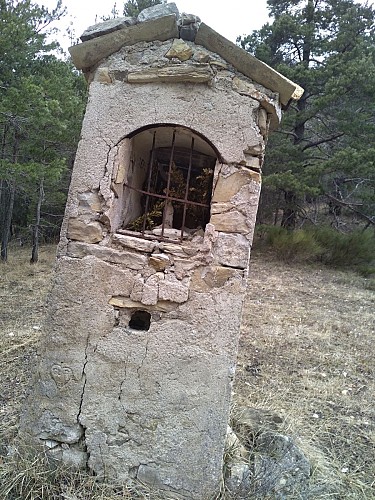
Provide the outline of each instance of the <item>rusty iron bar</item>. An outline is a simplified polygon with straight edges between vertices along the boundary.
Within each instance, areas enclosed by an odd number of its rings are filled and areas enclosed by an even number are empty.
[[[152,176],[152,172],[154,159],[154,155],[156,136],[156,131],[154,131],[153,138],[152,147],[149,166],[149,171],[147,189],[149,193],[150,191]],[[148,194],[147,193],[146,198],[145,209],[143,218],[142,231],[142,235],[144,235],[146,225],[148,208],[149,204],[150,195]]]
[[[164,236],[165,222],[168,201],[170,200],[169,195],[172,168],[174,153],[175,145],[176,129],[174,129],[172,139],[171,152],[169,164],[168,173],[166,192],[166,202],[164,206],[162,222],[162,229],[161,236]]]
[[[150,195],[150,197],[154,197],[167,200],[174,201],[181,203],[181,204],[185,203],[183,199],[172,197],[168,197],[164,195],[160,195],[155,193],[150,193],[147,191],[142,190],[129,185],[125,183],[124,182],[124,186],[134,190],[137,192],[142,193],[140,194]],[[185,204],[199,206],[206,208],[209,208],[210,206],[209,204],[205,204],[188,200]]]
[[[190,154],[188,172],[187,176],[185,193],[184,202],[183,214],[180,238],[182,242],[184,229],[186,219],[186,215],[188,198],[190,179],[191,175],[192,163],[193,154],[194,146],[194,137],[192,137]]]

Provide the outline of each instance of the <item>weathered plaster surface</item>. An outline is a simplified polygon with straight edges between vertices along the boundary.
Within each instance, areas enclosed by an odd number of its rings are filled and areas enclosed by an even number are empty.
[[[152,45],[142,43],[111,56],[93,73],[89,100],[74,168],[59,250],[54,287],[50,297],[49,313],[40,364],[28,405],[22,416],[21,433],[48,449],[50,454],[67,462],[89,467],[98,477],[123,482],[131,477],[191,499],[209,498],[219,487],[225,439],[250,250],[260,189],[260,172],[270,119],[258,100],[238,92],[232,84],[239,73],[216,57],[215,63],[206,62],[211,78],[205,83],[171,81],[167,83],[130,83],[126,77],[134,65],[141,71],[152,66],[156,50],[168,53],[173,41]],[[166,230],[164,241],[159,238],[160,229],[154,229],[147,240],[140,238],[138,233],[120,229],[128,204],[123,184],[130,175],[130,159],[135,142],[127,137],[141,128],[161,124],[184,127],[183,134],[197,134],[197,145],[217,154],[209,223],[176,244],[177,229]],[[130,326],[132,314],[139,310],[149,312],[150,329],[138,330]],[[189,57],[208,61],[213,55],[192,44],[182,48]],[[248,83],[247,92],[252,92],[251,81],[242,75],[242,81]],[[261,95],[271,98],[268,90]]]

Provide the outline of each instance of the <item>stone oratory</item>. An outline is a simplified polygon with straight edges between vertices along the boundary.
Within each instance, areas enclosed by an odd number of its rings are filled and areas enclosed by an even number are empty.
[[[102,23],[86,30],[81,44],[70,47],[73,63],[84,72],[89,84],[89,97],[73,172],[58,252],[54,281],[37,372],[21,420],[20,435],[58,459],[88,469],[100,479],[123,483],[133,478],[158,489],[165,489],[172,498],[209,499],[220,487],[224,449],[249,259],[260,189],[261,169],[269,130],[278,127],[282,108],[301,96],[302,89],[211,29],[194,15],[179,14],[174,3],[148,8],[135,19],[123,18]]]

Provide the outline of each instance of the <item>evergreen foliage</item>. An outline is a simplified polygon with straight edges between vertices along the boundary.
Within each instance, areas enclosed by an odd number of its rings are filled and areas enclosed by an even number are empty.
[[[328,226],[312,227],[292,231],[279,226],[270,226],[258,225],[254,248],[270,249],[273,255],[278,259],[285,262],[321,262],[331,267],[353,269],[365,275],[373,274],[375,269],[375,240],[373,230],[369,228],[365,230],[356,230],[346,234],[339,232]]]
[[[0,21],[2,28],[0,35],[0,135],[1,139],[0,154],[0,232],[2,260],[6,260],[8,244],[11,236],[17,236],[20,240],[31,235],[35,244],[32,261],[37,261],[37,244],[42,227],[47,232],[58,234],[66,197],[67,185],[62,179],[68,180],[78,138],[85,104],[85,84],[81,76],[76,73],[71,64],[56,57],[50,51],[57,47],[56,43],[47,43],[48,28],[51,22],[65,13],[60,4],[51,12],[28,1],[0,0]]]
[[[282,122],[280,129],[270,137],[264,168],[264,191],[259,220],[267,220],[267,209],[274,213],[280,210],[282,215],[281,225],[292,229],[302,222],[312,202],[328,204],[334,225],[341,226],[340,214],[349,211],[365,224],[374,224],[375,193],[375,86],[375,13],[372,7],[349,0],[267,0],[268,8],[273,21],[252,34],[239,40],[244,48],[304,88],[305,92],[300,101],[291,105]]]
[[[124,4],[123,15],[129,17],[134,17],[138,16],[139,13],[146,8],[156,5],[160,4],[163,2],[160,0],[129,0]]]

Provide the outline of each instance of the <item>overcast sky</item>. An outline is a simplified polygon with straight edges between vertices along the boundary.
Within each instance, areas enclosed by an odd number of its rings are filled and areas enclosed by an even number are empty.
[[[207,24],[224,36],[234,42],[239,35],[248,34],[262,26],[267,20],[266,0],[233,0],[229,1],[207,0],[176,0],[175,2],[180,12],[191,13],[198,16]],[[109,15],[115,3],[115,0],[63,0],[63,4],[67,7],[68,15],[63,19],[54,25],[64,33],[69,24],[74,30],[77,39],[85,29],[96,22],[100,22],[102,16]],[[33,0],[38,4],[45,5],[49,10],[56,6],[56,0]],[[63,40],[59,36],[59,41],[66,50],[70,43],[69,36],[65,35]],[[117,10],[122,11],[124,1],[116,0]]]
[[[197,15],[207,24],[225,37],[234,42],[239,35],[247,35],[259,28],[268,21],[266,5],[266,0],[174,0],[181,14],[183,12]],[[62,31],[58,38],[65,51],[72,44],[66,31],[69,26],[73,29],[76,39],[80,36],[87,27],[101,21],[101,17],[110,15],[112,9],[116,3],[121,16],[124,0],[63,0],[63,4],[67,9],[68,13],[62,20],[54,25]],[[33,0],[37,3],[42,4],[51,9],[56,6],[56,0]],[[370,0],[368,4],[374,4],[375,0]],[[366,0],[360,0],[363,4]]]

